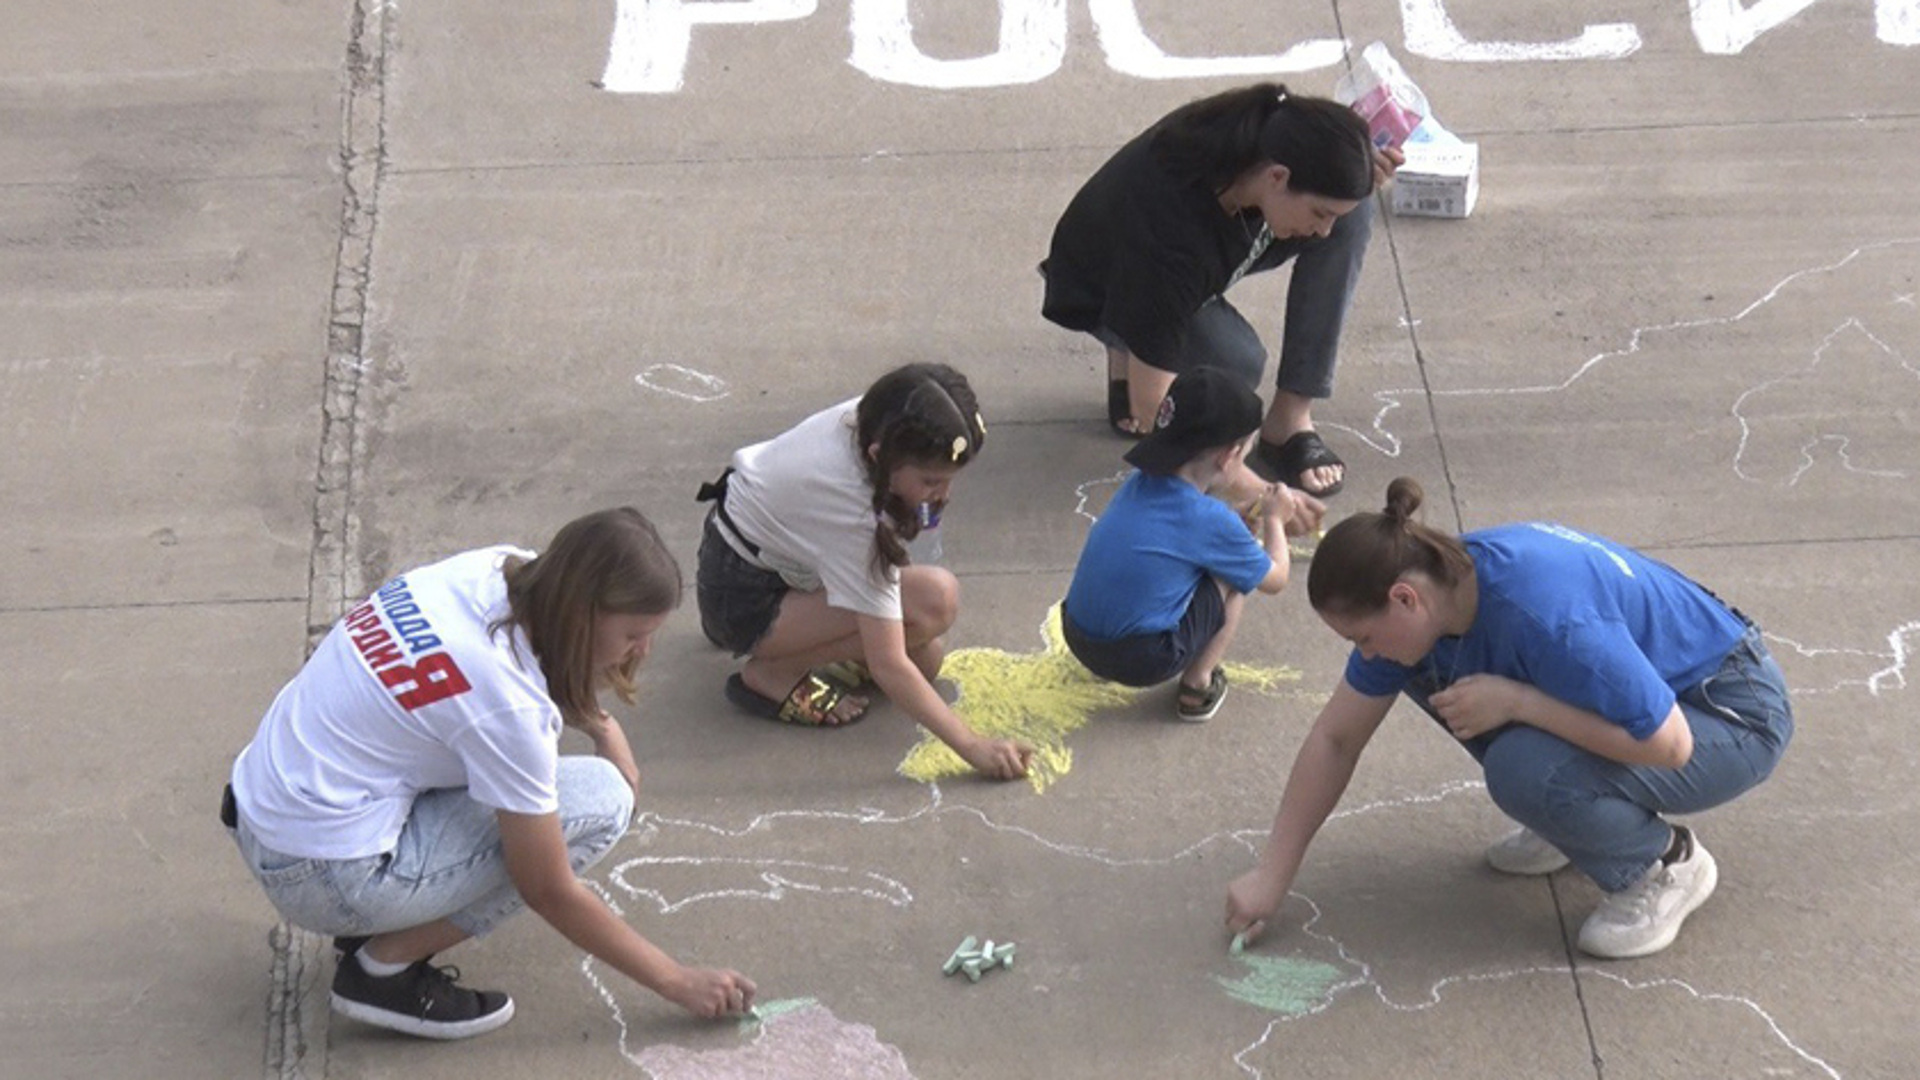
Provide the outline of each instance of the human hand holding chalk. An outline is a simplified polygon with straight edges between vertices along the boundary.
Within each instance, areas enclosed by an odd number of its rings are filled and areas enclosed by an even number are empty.
[[[1285,896],[1285,886],[1274,882],[1257,866],[1233,881],[1229,886],[1225,920],[1227,929],[1235,933],[1233,943],[1241,948],[1256,941],[1264,933],[1267,921],[1279,907]]]

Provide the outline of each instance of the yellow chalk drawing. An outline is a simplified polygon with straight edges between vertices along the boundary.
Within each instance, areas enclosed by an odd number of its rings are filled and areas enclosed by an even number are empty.
[[[941,675],[956,684],[960,694],[953,708],[974,730],[986,736],[1016,739],[1036,748],[1035,760],[1028,778],[1036,792],[1043,792],[1071,769],[1073,755],[1065,737],[1086,724],[1095,711],[1131,704],[1143,691],[1098,678],[1084,668],[1065,647],[1058,603],[1049,608],[1041,625],[1044,648],[1037,653],[1014,653],[992,648],[958,649],[946,658]],[[928,783],[969,773],[971,769],[952,749],[923,729],[920,740],[899,764],[898,772],[912,779]],[[1229,663],[1223,665],[1234,686],[1269,695],[1302,678],[1298,669]]]

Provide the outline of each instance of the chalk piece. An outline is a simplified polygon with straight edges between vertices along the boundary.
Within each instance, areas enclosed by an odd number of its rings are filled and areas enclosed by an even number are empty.
[[[978,958],[968,960],[961,966],[969,980],[976,983],[981,979],[981,963]]]
[[[969,935],[960,944],[950,956],[943,966],[943,974],[950,975],[961,969],[963,963],[971,953],[976,943],[976,938]]]
[[[990,959],[995,951],[995,942],[991,939],[986,939],[984,943],[981,947],[978,955],[984,960]]]
[[[1230,944],[1229,949],[1230,955],[1235,956],[1240,956],[1244,951],[1246,940],[1246,936],[1245,932],[1241,932],[1235,934]]]
[[[1004,961],[1012,957],[1016,950],[1015,944],[1011,942],[1004,942],[999,944],[995,952],[995,959]]]
[[[759,1022],[764,1019],[756,1006],[749,1006],[745,1014],[746,1018],[754,1022]]]

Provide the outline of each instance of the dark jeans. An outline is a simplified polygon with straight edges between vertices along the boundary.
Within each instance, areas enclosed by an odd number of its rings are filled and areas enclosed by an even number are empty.
[[[1273,242],[1249,272],[1265,272],[1292,260],[1294,266],[1288,290],[1276,389],[1314,399],[1331,397],[1340,335],[1359,279],[1371,231],[1374,201],[1370,198],[1337,220],[1329,235]],[[1179,370],[1206,365],[1223,367],[1238,374],[1250,387],[1259,390],[1268,354],[1256,330],[1224,296],[1215,296],[1204,303],[1189,325],[1188,352]],[[1123,340],[1103,327],[1092,335],[1109,347],[1128,348]]]

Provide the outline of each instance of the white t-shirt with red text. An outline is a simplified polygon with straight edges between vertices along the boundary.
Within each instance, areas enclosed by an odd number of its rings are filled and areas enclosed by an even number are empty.
[[[467,552],[394,578],[335,625],[295,678],[278,695],[231,773],[238,807],[258,841],[280,853],[307,858],[352,859],[392,851],[418,793],[462,786],[477,803],[525,815],[558,811],[556,780],[561,719],[530,646],[519,628],[487,629],[508,611],[502,565],[508,556],[531,558],[533,553],[502,545]]]

